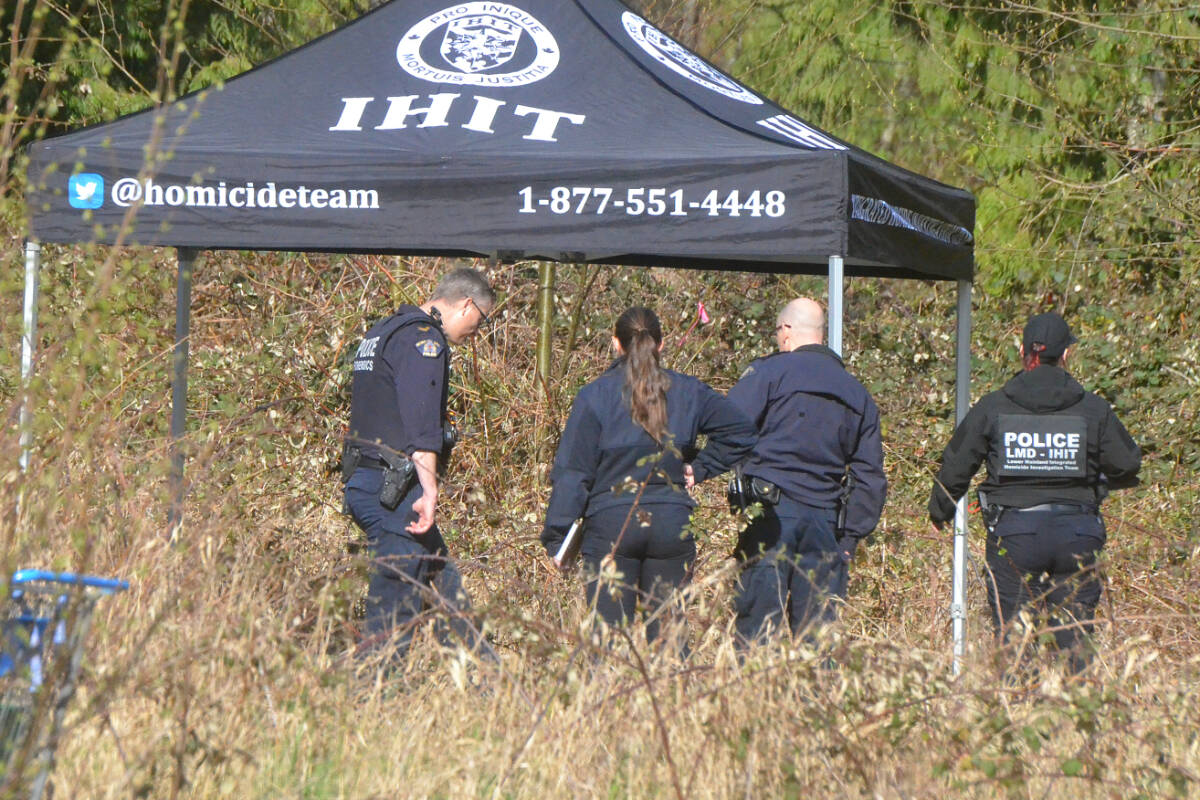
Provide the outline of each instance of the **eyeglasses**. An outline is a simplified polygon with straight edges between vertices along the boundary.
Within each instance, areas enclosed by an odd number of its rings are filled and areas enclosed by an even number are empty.
[[[489,315],[483,311],[481,307],[468,295],[468,300],[471,304],[476,309],[480,316],[480,321],[478,325],[479,328],[487,327],[490,321]]]

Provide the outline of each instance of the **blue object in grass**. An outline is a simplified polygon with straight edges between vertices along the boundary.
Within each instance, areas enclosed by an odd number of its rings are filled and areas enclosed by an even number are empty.
[[[15,586],[41,581],[61,583],[65,586],[83,586],[99,590],[105,594],[111,594],[129,589],[128,581],[65,572],[59,573],[33,569],[23,569],[14,573],[11,584]]]

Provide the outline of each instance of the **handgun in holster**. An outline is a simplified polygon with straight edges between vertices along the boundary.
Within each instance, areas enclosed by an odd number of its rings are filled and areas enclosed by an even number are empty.
[[[751,501],[749,488],[741,464],[733,468],[731,477],[727,486],[727,500],[732,514],[744,513]]]
[[[781,491],[779,487],[771,482],[755,476],[746,476],[740,465],[734,468],[733,473],[727,488],[727,497],[732,514],[746,511],[751,504],[758,503],[765,505],[777,505],[780,499]]]
[[[380,451],[379,457],[387,465],[383,470],[383,481],[380,489],[379,498],[380,504],[386,509],[390,511],[396,508],[407,492],[415,476],[416,471],[414,462],[403,453],[387,452]]]
[[[839,541],[846,536],[846,527],[850,497],[854,487],[854,477],[846,471],[841,482],[842,487],[838,496],[835,529],[835,537]]]
[[[993,533],[1004,511],[1004,507],[993,503],[989,502],[986,492],[982,490],[977,490],[977,496],[980,508],[981,517],[989,534]]]

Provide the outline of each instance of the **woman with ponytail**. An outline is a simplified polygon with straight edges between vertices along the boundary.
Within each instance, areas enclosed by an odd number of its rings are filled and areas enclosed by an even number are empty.
[[[618,358],[604,374],[579,390],[561,438],[551,474],[552,491],[541,541],[553,559],[574,520],[584,518],[580,558],[587,573],[586,598],[609,625],[633,620],[639,603],[652,618],[646,629],[648,640],[657,637],[658,621],[653,612],[670,599],[674,590],[688,581],[696,555],[695,539],[687,528],[694,502],[685,487],[685,467],[698,482],[728,470],[749,452],[756,439],[755,427],[745,415],[703,381],[661,367],[662,332],[658,317],[648,308],[632,307],[618,318],[612,342]],[[610,557],[617,582],[602,587],[601,575]],[[707,436],[705,449],[697,451],[695,445],[699,433]]]

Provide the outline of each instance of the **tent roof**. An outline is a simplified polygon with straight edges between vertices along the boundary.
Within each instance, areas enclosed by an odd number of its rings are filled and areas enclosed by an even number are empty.
[[[844,256],[847,274],[959,279],[973,276],[974,201],[970,194],[896,167],[809,125],[706,63],[616,0],[514,0],[510,2],[394,0],[346,26],[232,80],[170,104],[32,145],[29,190],[33,235],[46,242],[100,241],[187,247],[467,255],[791,272],[824,272],[830,255]]]

